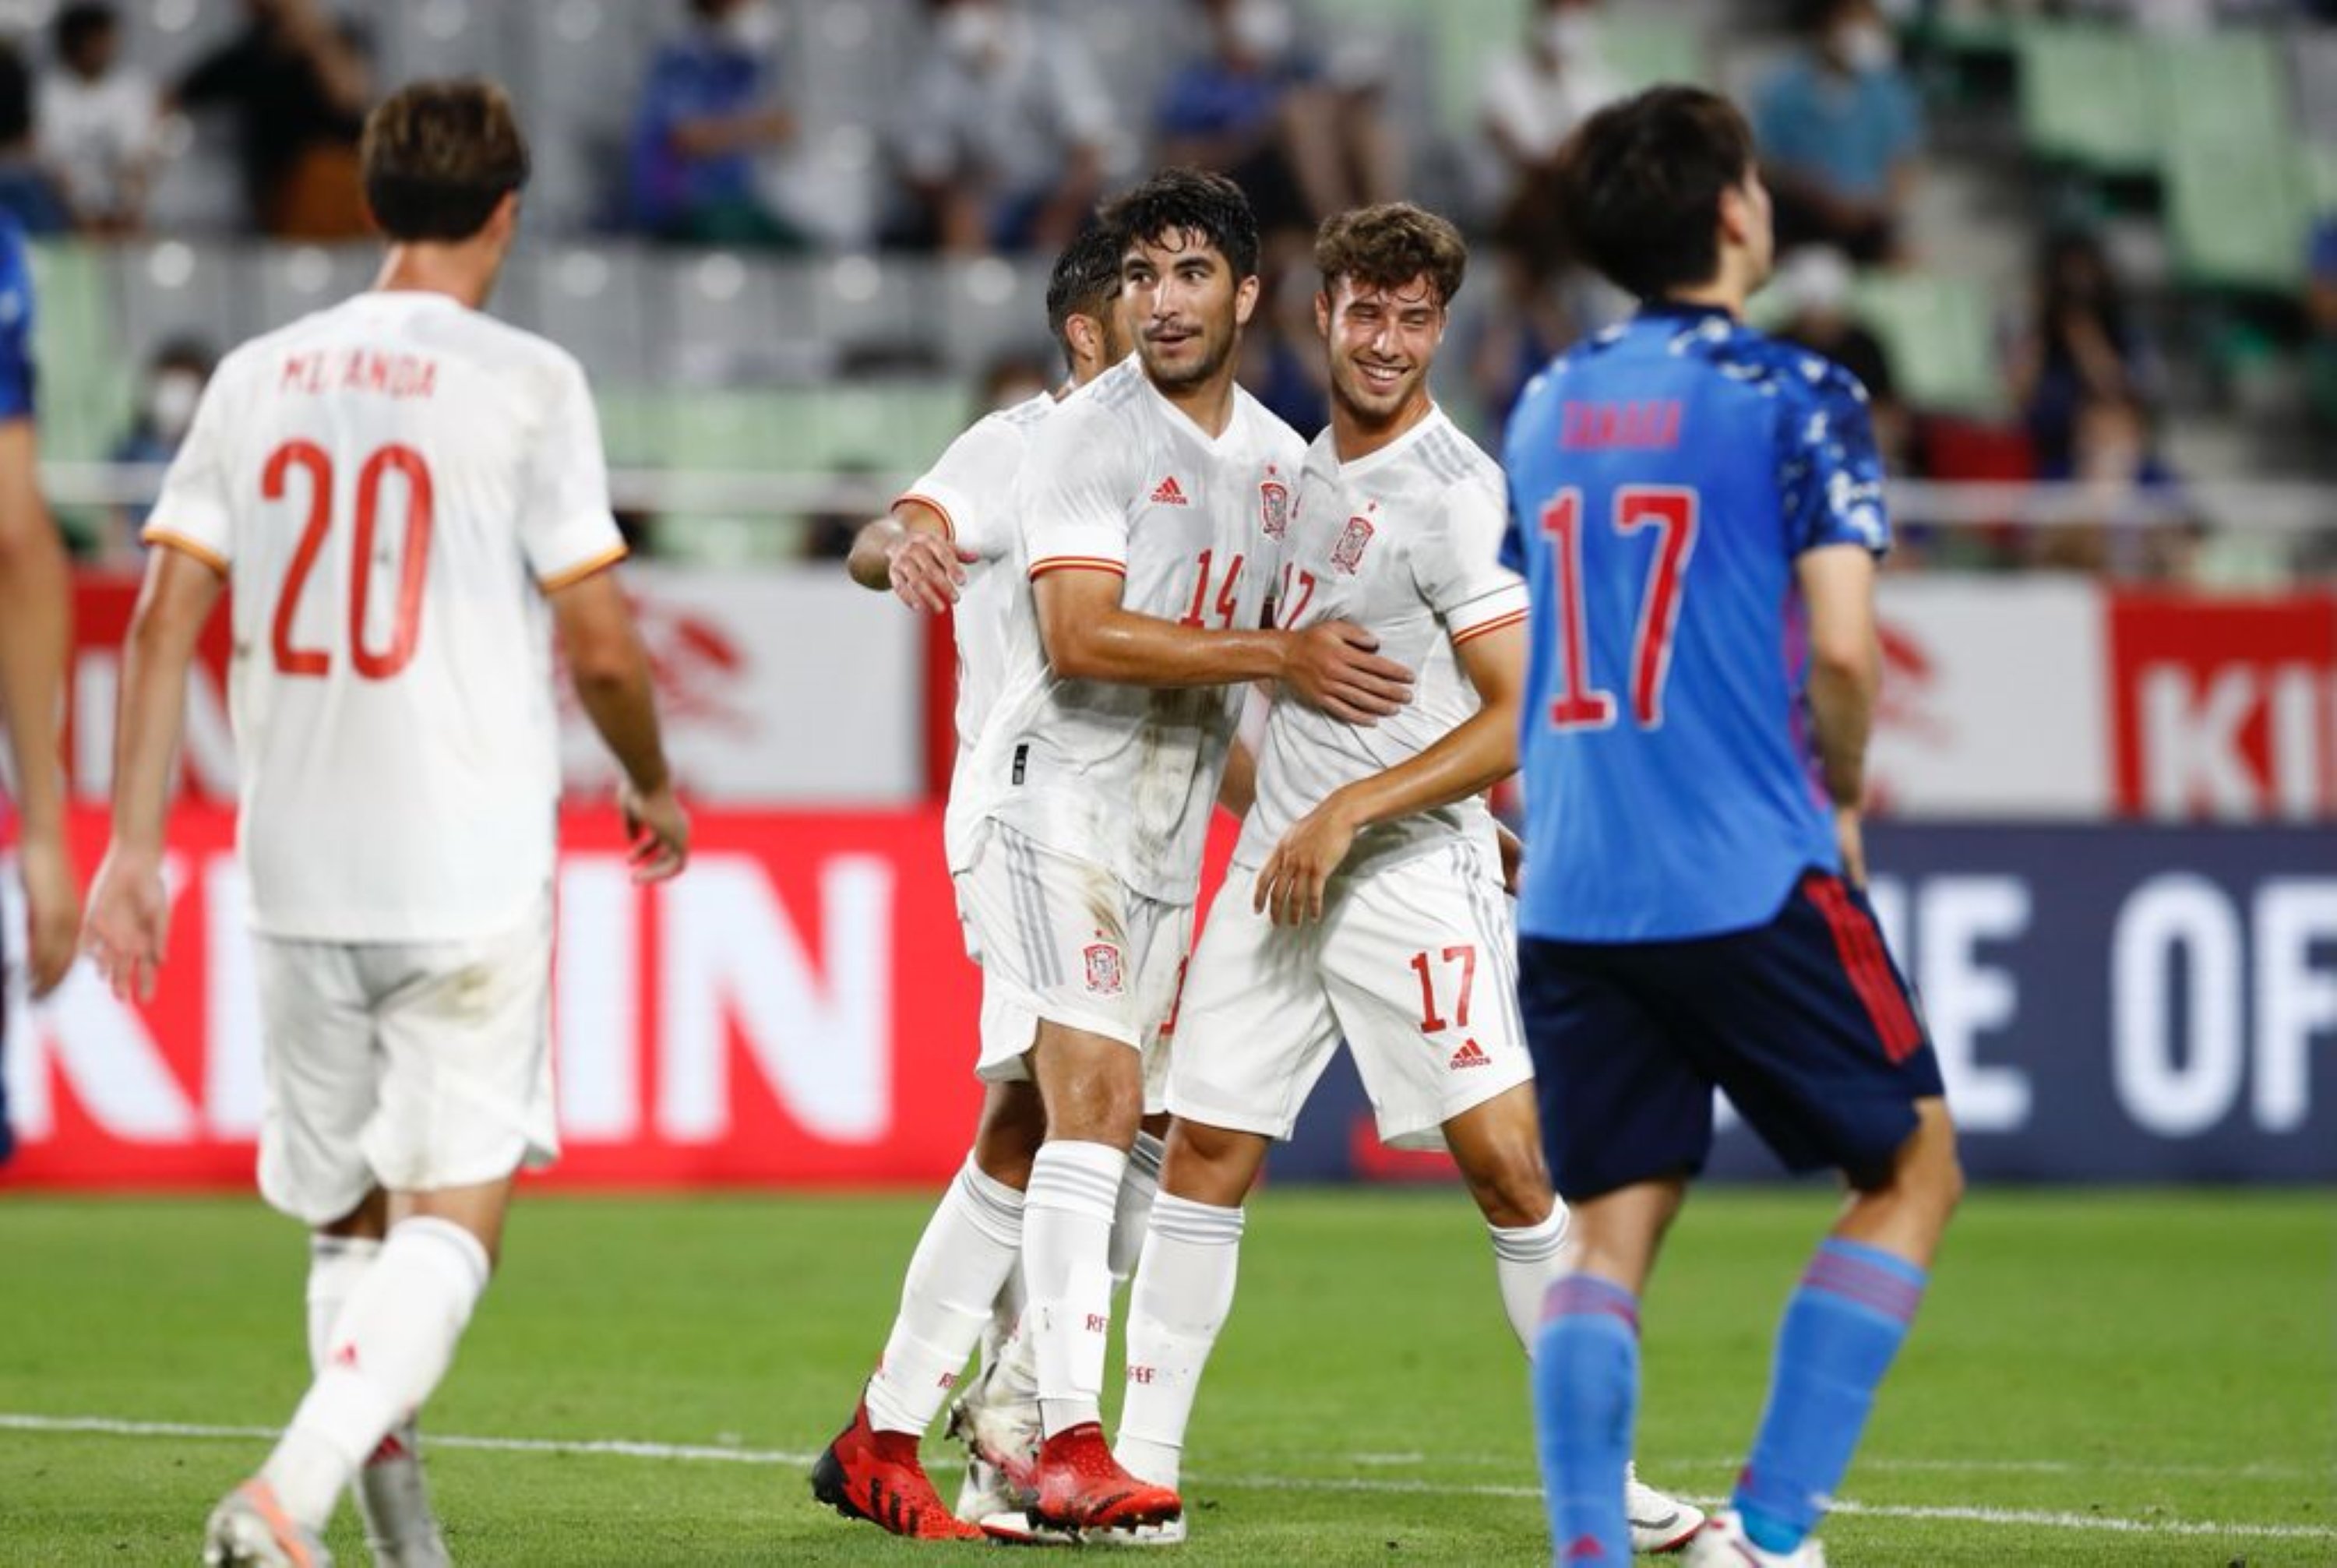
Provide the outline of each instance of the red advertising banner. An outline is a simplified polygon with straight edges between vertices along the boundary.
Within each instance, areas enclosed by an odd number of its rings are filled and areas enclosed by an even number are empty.
[[[547,1181],[622,1186],[941,1182],[964,1157],[980,1094],[972,1072],[979,974],[964,956],[943,859],[938,810],[836,815],[701,813],[692,864],[684,877],[647,889],[631,883],[614,819],[592,812],[569,818],[561,869],[555,987],[558,1089],[566,1153]],[[259,1021],[230,816],[191,808],[174,817],[169,872],[175,897],[169,961],[152,1004],[118,1004],[84,965],[38,1011],[10,996],[5,1071],[18,1150],[0,1185],[88,1187],[249,1183],[260,1111]],[[83,867],[93,867],[103,846],[103,820],[92,811],[75,823]]]
[[[2116,795],[2110,809],[2119,815],[2247,821],[2324,819],[2337,813],[2337,593],[2251,598],[2125,593],[2110,596],[2107,614]]]

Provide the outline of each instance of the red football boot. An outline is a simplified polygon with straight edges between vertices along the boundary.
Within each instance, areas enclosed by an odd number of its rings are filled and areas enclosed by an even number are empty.
[[[811,1486],[816,1499],[847,1517],[867,1520],[894,1534],[925,1540],[982,1540],[984,1534],[976,1525],[958,1520],[943,1503],[919,1462],[916,1435],[873,1430],[865,1400],[856,1409],[853,1421],[828,1446],[813,1467]]]
[[[1181,1501],[1174,1490],[1143,1482],[1124,1469],[1113,1459],[1097,1423],[1085,1423],[1055,1435],[1043,1443],[1033,1471],[1038,1499],[1028,1512],[1037,1522],[1074,1530],[1111,1530],[1165,1523],[1181,1516]]]

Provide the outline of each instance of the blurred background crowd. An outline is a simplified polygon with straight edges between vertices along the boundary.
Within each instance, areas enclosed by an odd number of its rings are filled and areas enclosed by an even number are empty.
[[[972,415],[1052,379],[1040,304],[1048,260],[1101,195],[1170,161],[1223,170],[1249,191],[1267,237],[1266,303],[1247,344],[1247,385],[1305,434],[1325,418],[1307,264],[1315,222],[1346,205],[1404,195],[1462,220],[1477,248],[1440,368],[1440,399],[1489,442],[1524,381],[1549,356],[1629,308],[1573,264],[1543,185],[1569,128],[1602,103],[1661,78],[1716,84],[1745,105],[1777,208],[1782,266],[1757,314],[1866,380],[1894,474],[1910,479],[1900,568],[2075,569],[2143,580],[2251,585],[2326,570],[2337,511],[2337,0],[0,0],[0,205],[37,239],[44,446],[78,549],[101,559],[132,555],[138,498],[182,432],[218,351],[366,282],[373,264],[356,176],[356,137],[368,103],[413,75],[484,72],[513,88],[536,147],[524,243],[494,308],[578,352],[592,373],[631,521],[652,554],[726,563],[834,552],[892,477],[918,470]]]

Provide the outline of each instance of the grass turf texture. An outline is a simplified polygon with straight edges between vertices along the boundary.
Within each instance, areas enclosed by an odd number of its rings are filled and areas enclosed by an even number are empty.
[[[1837,1514],[1824,1534],[1837,1564],[2337,1564],[2337,1229],[2329,1193],[1982,1193],[1971,1199],[1843,1494],[1872,1512]],[[492,1564],[892,1563],[918,1549],[817,1508],[804,1479],[808,1459],[844,1419],[889,1320],[899,1274],[927,1208],[921,1198],[530,1200],[516,1219],[504,1275],[486,1298],[425,1433],[731,1446],[792,1456],[753,1463],[438,1447],[430,1460],[455,1557]],[[1187,1464],[1195,1528],[1186,1563],[1545,1563],[1520,1357],[1500,1316],[1481,1227],[1458,1194],[1276,1191],[1255,1205],[1237,1311],[1210,1369]],[[0,1200],[0,1413],[273,1427],[305,1386],[300,1232],[249,1200],[68,1201]],[[1639,1445],[1649,1478],[1700,1495],[1725,1492],[1759,1410],[1775,1319],[1831,1200],[1800,1191],[1700,1194],[1684,1217],[1645,1315],[1647,1390]],[[265,1439],[132,1436],[0,1428],[0,1563],[190,1563],[208,1505],[265,1454]],[[2082,1529],[1914,1514],[1916,1509],[2029,1510],[2097,1522]],[[346,1564],[367,1560],[346,1507],[329,1539]],[[926,1453],[946,1497],[955,1495],[954,1451],[936,1439]],[[2276,1527],[2282,1534],[2177,1534],[2161,1527],[2197,1522]]]

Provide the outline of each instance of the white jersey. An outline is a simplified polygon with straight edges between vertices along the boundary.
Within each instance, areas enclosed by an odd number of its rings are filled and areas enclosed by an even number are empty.
[[[1023,573],[1032,581],[1056,570],[1083,568],[1121,574],[1123,608],[1145,615],[1211,628],[1257,628],[1277,562],[1305,446],[1296,433],[1238,388],[1228,425],[1214,440],[1155,387],[1134,358],[1097,377],[1036,429],[1017,495]],[[1190,903],[1198,891],[1203,845],[1244,688],[1168,690],[1057,678],[1047,661],[1031,591],[1017,593],[1008,630],[1005,684],[963,783],[972,820],[1001,820],[1033,842],[1106,869],[1134,893],[1167,903]]]
[[[1527,617],[1526,589],[1498,559],[1507,513],[1501,470],[1438,409],[1385,448],[1342,465],[1328,429],[1310,447],[1286,548],[1277,599],[1280,624],[1295,630],[1334,619],[1353,622],[1377,636],[1380,653],[1416,671],[1412,702],[1371,727],[1351,725],[1286,696],[1274,704],[1258,762],[1255,800],[1236,850],[1237,864],[1259,867],[1291,827],[1341,787],[1415,757],[1472,716],[1480,703],[1454,651],[1457,645]],[[1360,834],[1342,871],[1353,876],[1467,837],[1491,839],[1491,819],[1482,801],[1474,799],[1373,826]]]
[[[230,579],[234,636],[229,692],[240,776],[240,842],[256,929],[269,936],[347,942],[460,941],[512,929],[539,907],[552,879],[559,779],[547,592],[621,557],[595,412],[580,365],[557,347],[432,292],[368,292],[241,346],[219,367],[153,511],[145,537],[202,558]]]
[[[945,855],[953,875],[970,867],[976,821],[966,815],[969,791],[965,785],[978,739],[1003,683],[1009,622],[1021,577],[1012,565],[1019,542],[1013,505],[1014,492],[1034,430],[1059,405],[1051,391],[983,417],[955,439],[934,464],[901,498],[928,505],[941,515],[953,545],[979,558],[964,564],[966,579],[953,612],[952,627],[959,667],[954,720],[956,751],[944,823]]]

